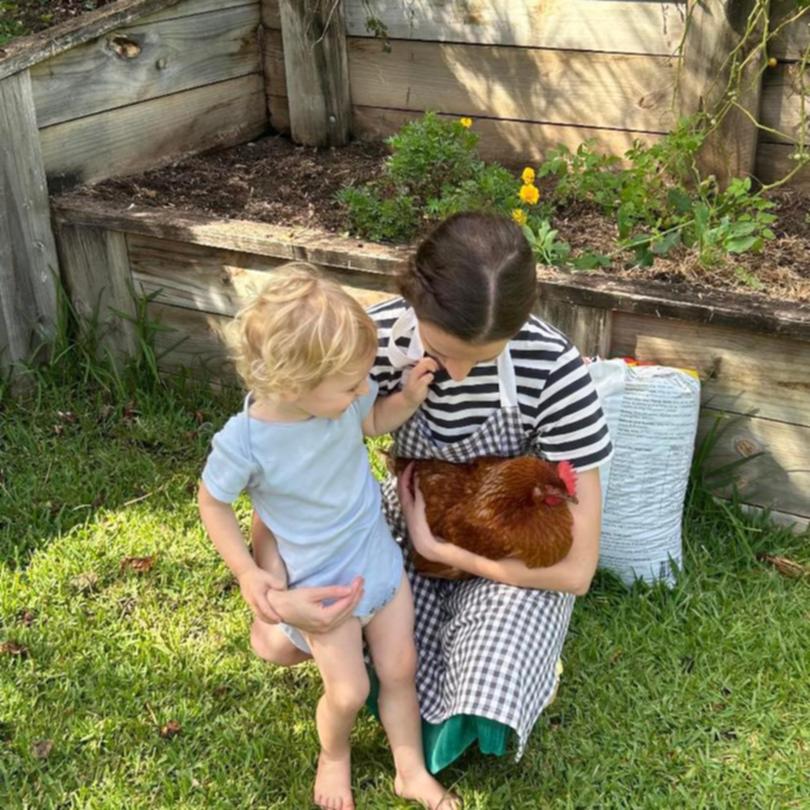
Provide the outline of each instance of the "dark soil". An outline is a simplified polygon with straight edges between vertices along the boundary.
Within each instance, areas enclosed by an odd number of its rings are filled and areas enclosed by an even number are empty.
[[[388,150],[382,143],[355,142],[344,148],[320,150],[293,145],[286,137],[276,135],[227,150],[197,156],[177,164],[136,176],[109,180],[70,193],[118,204],[189,210],[227,218],[245,219],[273,224],[314,227],[345,234],[347,226],[344,212],[334,196],[346,183],[362,184],[379,176]],[[777,203],[776,239],[766,244],[763,252],[728,256],[709,268],[700,265],[696,251],[682,249],[656,261],[653,267],[645,269],[626,267],[627,255],[618,256],[607,272],[612,276],[653,279],[677,285],[707,287],[744,292],[787,301],[810,302],[810,226],[808,197],[792,191],[778,191],[772,197]],[[615,222],[592,206],[576,204],[558,212],[553,221],[560,238],[570,243],[575,252],[588,250],[609,254],[615,250]]]

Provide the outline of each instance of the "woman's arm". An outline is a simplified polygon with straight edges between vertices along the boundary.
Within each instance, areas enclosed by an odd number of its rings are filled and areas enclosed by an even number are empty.
[[[277,621],[283,621],[307,633],[323,633],[334,629],[350,617],[363,595],[363,579],[359,576],[348,586],[303,587],[287,590],[286,571],[283,586],[267,592],[266,597],[268,603],[278,617]],[[251,537],[256,563],[263,568],[274,565],[271,549],[275,547],[276,541],[272,533],[254,511],[251,532]]]
[[[543,568],[529,568],[518,559],[491,560],[435,538],[428,526],[425,516],[424,500],[418,486],[412,494],[410,484],[410,471],[399,480],[399,492],[410,537],[415,549],[426,558],[477,576],[519,587],[554,590],[580,595],[587,593],[596,569],[599,553],[599,540],[601,529],[601,491],[598,468],[579,473],[577,484],[578,503],[570,506],[573,519],[573,544],[567,556],[554,566]]]
[[[286,579],[279,581],[277,577],[257,565],[246,546],[234,512],[230,504],[218,500],[209,491],[205,484],[201,482],[198,497],[198,502],[201,518],[212,542],[222,558],[239,582],[241,593],[258,618],[270,623],[277,623],[281,619],[268,600],[268,593],[274,589],[286,587]],[[273,538],[273,548],[264,548],[264,560],[269,562],[272,554],[278,552]],[[279,557],[279,563],[284,566]]]

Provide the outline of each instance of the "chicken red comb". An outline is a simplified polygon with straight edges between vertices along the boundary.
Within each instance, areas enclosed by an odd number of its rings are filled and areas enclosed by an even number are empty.
[[[571,496],[575,495],[577,478],[577,473],[569,461],[563,461],[558,463],[557,472],[558,476],[563,482],[566,488],[567,494]]]

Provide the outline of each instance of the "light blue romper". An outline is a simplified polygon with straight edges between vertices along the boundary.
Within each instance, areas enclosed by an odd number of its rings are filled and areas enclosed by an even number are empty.
[[[249,416],[250,394],[241,413],[231,417],[215,437],[201,478],[214,498],[230,504],[246,489],[260,518],[273,533],[287,570],[289,587],[347,585],[358,575],[364,577],[364,594],[352,614],[364,621],[393,598],[403,578],[402,550],[393,539],[383,514],[380,487],[372,475],[363,441],[362,423],[377,395],[377,384],[369,379],[369,394],[356,400],[338,419],[313,417],[299,422],[266,422]],[[307,644],[299,630],[283,624],[279,625],[297,647],[308,652]]]

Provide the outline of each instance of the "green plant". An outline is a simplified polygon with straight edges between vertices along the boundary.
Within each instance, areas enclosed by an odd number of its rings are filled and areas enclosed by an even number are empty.
[[[419,218],[414,198],[406,194],[398,194],[384,198],[376,188],[347,186],[338,193],[337,200],[346,207],[350,228],[366,238],[378,241],[404,241],[411,237],[418,225]]]
[[[571,250],[570,246],[567,242],[557,239],[558,231],[552,228],[548,220],[542,219],[536,227],[528,223],[522,226],[523,232],[531,248],[537,262],[547,265],[560,266],[564,265],[569,257]]]
[[[395,135],[387,140],[393,152],[385,164],[383,177],[363,187],[346,186],[338,193],[337,200],[345,206],[350,229],[366,238],[388,241],[406,241],[416,235],[422,223],[440,220],[456,212],[474,210],[494,212],[509,215],[518,203],[518,183],[510,172],[496,163],[484,163],[477,154],[478,135],[470,130],[472,120],[464,118],[450,121],[430,111],[420,119],[409,122]]]

